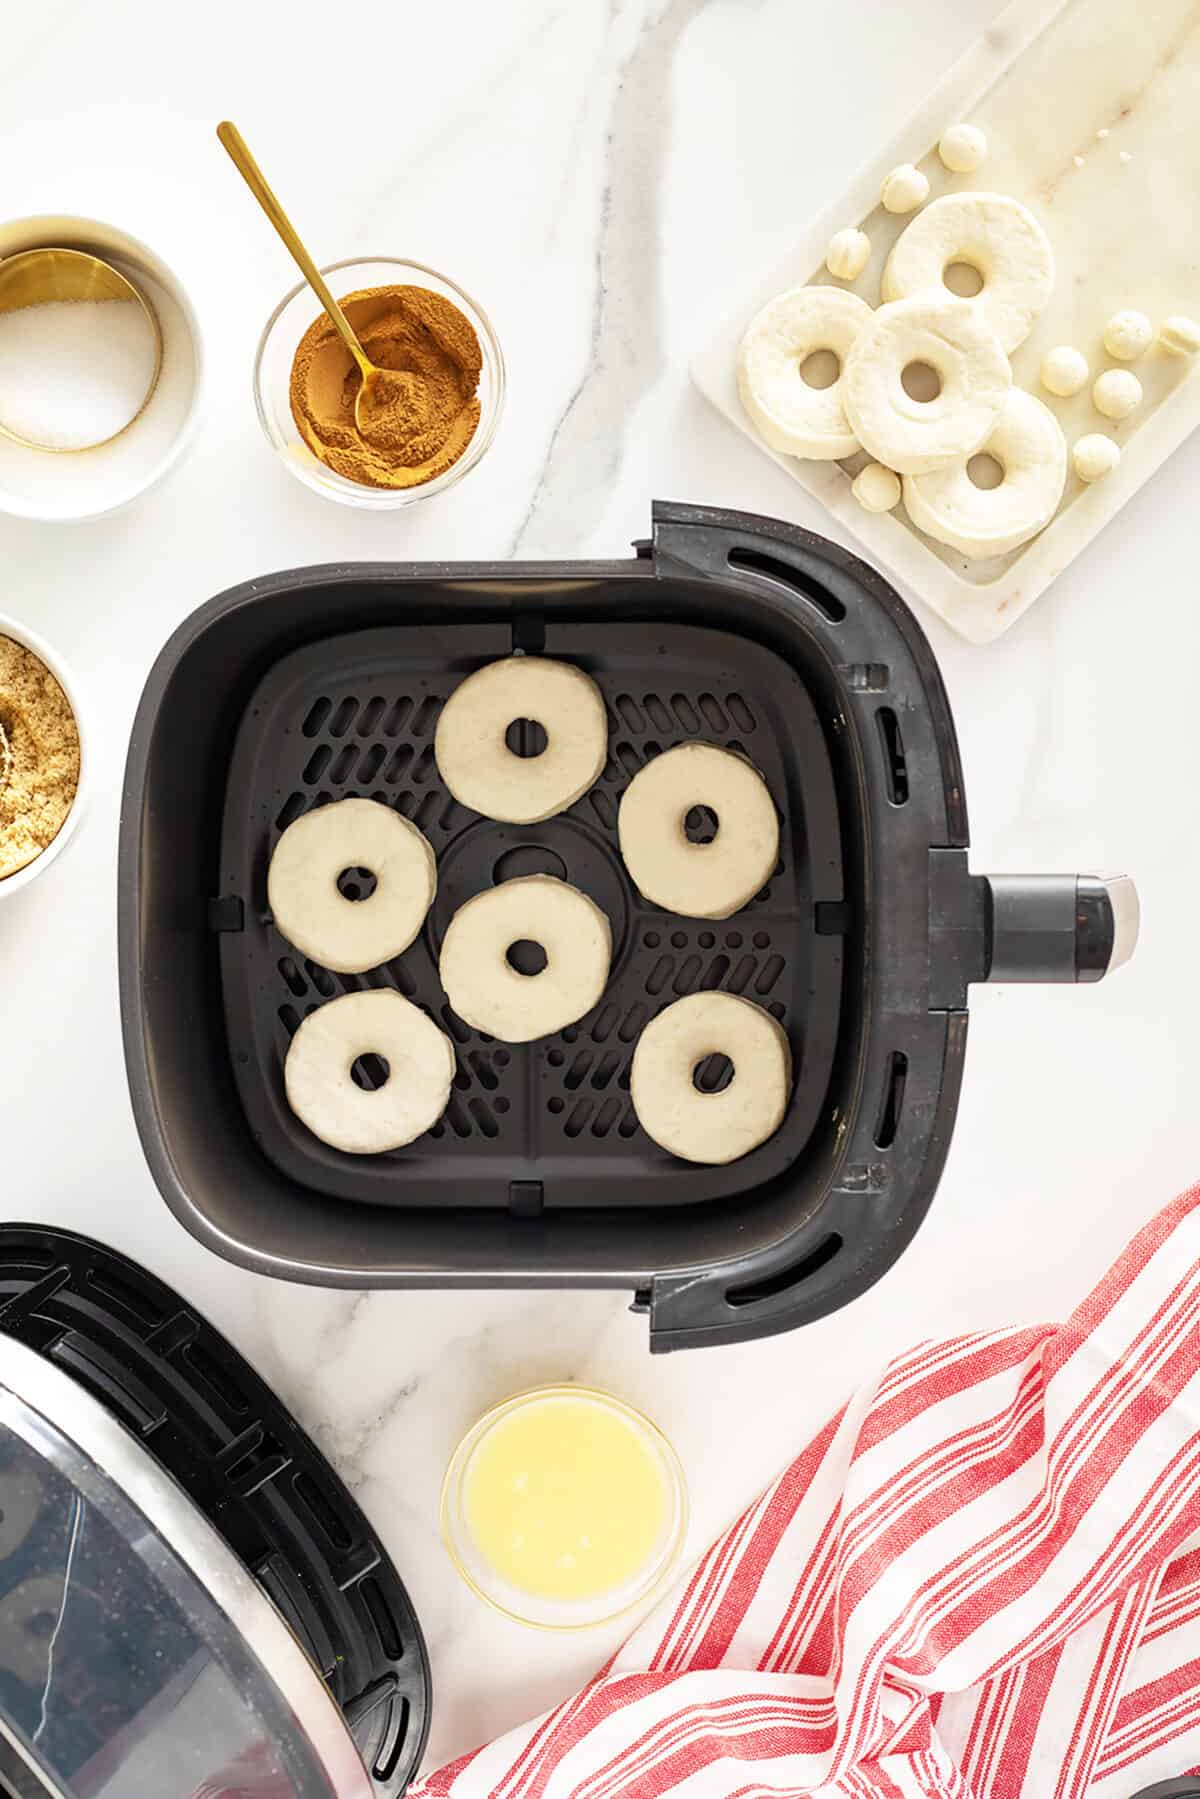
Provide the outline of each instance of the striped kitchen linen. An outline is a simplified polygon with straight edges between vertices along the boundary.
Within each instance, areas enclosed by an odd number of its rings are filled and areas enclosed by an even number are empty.
[[[946,1799],[1126,1799],[1148,1784],[1200,1768],[1200,1185],[1177,1199],[1140,1232],[1107,1275],[1064,1325],[994,1331],[923,1344],[887,1363],[819,1433],[582,1691],[546,1715],[423,1780],[409,1799]]]

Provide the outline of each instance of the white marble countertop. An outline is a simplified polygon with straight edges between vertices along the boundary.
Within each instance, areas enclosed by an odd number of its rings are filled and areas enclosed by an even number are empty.
[[[4,212],[72,211],[108,218],[148,240],[187,281],[208,335],[207,413],[194,451],[171,479],[121,516],[71,528],[0,521],[0,606],[49,638],[73,666],[91,705],[97,782],[89,817],[58,867],[0,907],[0,1187],[4,1216],[49,1221],[102,1236],[170,1280],[230,1334],[329,1452],[392,1549],[425,1623],[436,1682],[431,1759],[443,1759],[557,1698],[603,1658],[619,1633],[545,1638],[490,1615],[459,1582],[436,1538],[440,1472],[461,1430],[497,1396],[545,1378],[609,1385],[654,1414],[676,1443],[690,1476],[698,1550],[878,1358],[925,1334],[1060,1314],[1148,1214],[1197,1173],[1194,924],[1200,877],[1194,672],[1200,662],[1200,441],[1189,442],[1003,642],[975,650],[924,615],[957,711],[978,870],[1128,869],[1142,890],[1143,940],[1132,967],[1100,987],[977,990],[962,1103],[947,1170],[928,1221],[900,1265],[851,1309],[782,1340],[650,1360],[645,1326],[620,1294],[335,1294],[277,1285],[226,1266],[189,1239],[166,1211],[143,1163],[126,1096],[116,989],[115,862],[119,787],[131,714],[155,651],[186,612],[235,581],[283,566],[345,558],[615,556],[646,529],[652,496],[758,509],[822,528],[814,504],[689,389],[686,360],[736,290],[851,174],[997,10],[996,0],[524,0],[337,15],[312,0],[214,1],[185,20],[143,0],[50,0],[5,16],[0,145]],[[308,494],[272,459],[252,411],[249,365],[260,326],[293,274],[211,135],[222,115],[238,120],[320,258],[408,254],[457,276],[495,319],[510,365],[509,411],[489,459],[450,495],[398,515],[362,516]],[[354,106],[356,31],[365,47],[363,111]]]

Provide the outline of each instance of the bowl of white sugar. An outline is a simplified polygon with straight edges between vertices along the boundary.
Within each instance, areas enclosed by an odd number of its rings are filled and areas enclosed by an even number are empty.
[[[45,215],[0,224],[0,292],[6,265],[13,271],[24,252],[50,249],[96,256],[123,277],[144,304],[117,305],[110,299],[48,299],[0,309],[0,511],[43,521],[80,520],[111,512],[129,503],[172,468],[194,436],[202,378],[202,340],[193,307],[175,273],[141,241],[109,224],[72,215]]]

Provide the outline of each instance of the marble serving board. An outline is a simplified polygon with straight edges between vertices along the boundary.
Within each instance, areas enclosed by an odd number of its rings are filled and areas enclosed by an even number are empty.
[[[1200,358],[1176,358],[1154,348],[1134,366],[1146,394],[1142,406],[1122,424],[1105,419],[1093,407],[1089,388],[1065,401],[1042,391],[1037,372],[1046,349],[1067,342],[1085,350],[1094,375],[1112,364],[1100,342],[1105,322],[1118,309],[1137,308],[1158,324],[1173,312],[1200,318],[1200,4],[1191,0],[1015,0],[898,135],[774,268],[745,293],[692,365],[693,378],[706,396],[842,523],[867,556],[973,642],[987,642],[1007,630],[1200,422]],[[822,263],[829,237],[840,227],[859,223],[872,240],[872,260],[852,290],[878,305],[882,267],[896,238],[914,215],[894,218],[878,205],[880,183],[890,167],[916,162],[930,179],[930,198],[955,191],[994,190],[1022,199],[1046,226],[1056,254],[1055,294],[1029,337],[1012,355],[1014,380],[1053,407],[1070,444],[1087,432],[1103,430],[1120,442],[1123,459],[1117,471],[1088,489],[1071,471],[1059,513],[1039,536],[1004,557],[975,562],[917,532],[901,507],[888,516],[866,514],[851,493],[851,479],[867,459],[863,454],[842,463],[799,460],[768,450],[740,406],[734,360],[745,324],[771,295],[806,281],[832,282]],[[981,125],[990,139],[987,160],[974,175],[951,175],[935,152],[942,130],[959,119]]]

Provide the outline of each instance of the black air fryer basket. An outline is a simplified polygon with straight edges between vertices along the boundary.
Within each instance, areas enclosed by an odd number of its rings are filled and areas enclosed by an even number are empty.
[[[844,1304],[887,1270],[920,1224],[941,1171],[956,1109],[972,980],[1095,980],[1128,953],[1137,924],[1130,883],[1078,876],[984,877],[968,872],[966,812],[954,726],[933,657],[911,613],[878,574],[840,548],[775,520],[662,504],[635,560],[609,563],[338,565],[288,572],[243,585],[203,606],[173,636],[153,668],[134,724],[121,823],[120,960],[126,1053],[138,1128],[157,1183],[181,1222],[220,1255],[263,1272],[331,1286],[607,1286],[631,1288],[656,1350],[751,1338],[790,1328]],[[597,679],[610,709],[610,760],[596,786],[564,814],[533,827],[496,824],[462,808],[440,783],[431,745],[438,708],[469,671],[516,650],[572,660]],[[301,958],[274,929],[266,905],[266,867],[281,830],[308,808],[354,794],[383,800],[417,822],[437,850],[440,889],[423,934],[403,957],[364,976],[338,976]],[[453,910],[493,882],[536,871],[562,875],[601,904],[613,923],[613,973],[602,1003],[572,1028],[529,1045],[499,1045],[451,1013],[437,980],[437,948]],[[697,738],[742,751],[763,771],[781,815],[781,860],[767,888],[725,922],[678,918],[644,903],[626,878],[615,840],[618,802],[633,773],[660,750]],[[768,1008],[789,1032],[797,1077],[789,1114],[774,1138],[727,1168],[686,1165],[657,1148],[640,1129],[628,1098],[631,1055],[643,1024],[678,996],[710,987],[741,993]],[[281,1064],[300,1020],[333,995],[366,986],[394,986],[429,1011],[455,1039],[459,1069],[444,1120],[408,1149],[380,1157],[351,1157],[320,1144],[287,1109]]]

